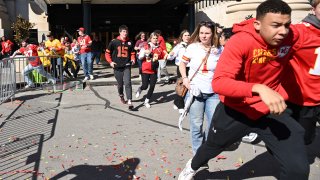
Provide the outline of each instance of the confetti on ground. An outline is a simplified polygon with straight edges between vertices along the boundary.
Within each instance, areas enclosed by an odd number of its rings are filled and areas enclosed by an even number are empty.
[[[236,167],[240,167],[241,165],[241,163],[235,163],[234,166]]]
[[[215,158],[218,160],[223,159],[227,159],[227,157],[222,155],[219,155]]]

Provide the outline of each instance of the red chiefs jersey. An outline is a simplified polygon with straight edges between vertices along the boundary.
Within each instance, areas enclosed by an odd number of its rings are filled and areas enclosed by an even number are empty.
[[[290,62],[291,66],[287,69],[283,84],[289,96],[289,101],[296,104],[306,106],[313,106],[320,105],[320,30],[309,23],[303,22],[302,23],[294,25],[300,34],[299,43],[297,50],[294,54],[293,58]]]
[[[23,54],[23,55],[27,57],[31,57],[33,58],[28,58],[29,63],[34,67],[38,66],[42,64],[39,57],[34,57],[37,56],[38,56],[38,51],[37,53],[38,46],[33,44],[30,44],[25,47],[21,47],[19,50],[19,52]]]
[[[85,35],[83,36],[79,36],[78,38],[78,42],[80,45],[80,54],[91,52],[91,48],[87,46],[92,43],[92,41],[90,37],[91,36]]]
[[[156,60],[163,59],[165,54],[163,51],[164,50],[160,47],[156,47],[152,49],[149,44],[146,44],[144,48],[144,49],[149,50],[147,49],[151,50],[151,57],[147,59],[146,57],[143,58],[142,63],[142,73],[149,74],[153,74],[157,73],[157,70],[152,68],[152,64],[159,63],[154,61],[153,63],[152,62],[155,58]]]
[[[2,47],[2,53],[10,53],[12,50],[13,45],[15,45],[9,40],[7,40],[1,43]]]

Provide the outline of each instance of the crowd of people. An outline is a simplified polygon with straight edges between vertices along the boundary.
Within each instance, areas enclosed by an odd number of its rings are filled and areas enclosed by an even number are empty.
[[[309,179],[309,164],[307,156],[306,146],[312,143],[316,135],[316,125],[320,120],[320,94],[319,90],[320,70],[319,46],[320,42],[320,0],[309,0],[313,11],[298,24],[291,24],[291,8],[287,3],[281,0],[266,0],[257,7],[256,17],[234,24],[232,28],[223,28],[218,24],[211,21],[201,21],[193,32],[183,30],[173,47],[166,43],[160,30],[155,30],[149,34],[142,31],[135,37],[135,43],[128,38],[129,30],[126,25],[120,25],[119,30],[119,36],[111,41],[105,51],[105,59],[113,70],[120,102],[133,109],[131,74],[131,67],[137,62],[141,79],[141,84],[135,93],[135,98],[139,98],[144,90],[148,90],[143,103],[146,108],[150,108],[155,87],[164,74],[165,82],[169,82],[169,75],[166,66],[167,60],[173,60],[177,68],[177,78],[181,78],[188,92],[184,97],[176,96],[172,107],[182,113],[189,112],[190,133],[193,156],[188,162],[179,176],[179,180],[187,180],[192,179],[200,167],[207,167],[209,160],[213,158],[248,134],[261,139],[265,144],[267,149],[280,164],[281,170],[280,179]],[[71,42],[66,38],[59,40],[54,38],[52,34],[48,34],[48,40],[38,45],[28,44],[27,40],[22,41],[21,48],[12,53],[12,43],[3,36],[1,54],[5,57],[13,57],[19,53],[31,57],[45,55],[58,55],[54,58],[33,58],[24,70],[24,74],[28,74],[31,70],[36,70],[54,84],[56,79],[62,72],[56,69],[62,69],[70,77],[77,78],[81,64],[84,75],[83,81],[94,80],[93,63],[99,64],[103,45],[97,38],[85,34],[85,28],[78,28],[79,37]],[[26,76],[27,87],[33,87],[32,81]],[[67,70],[70,66],[72,74]],[[185,108],[187,101],[191,103]]]

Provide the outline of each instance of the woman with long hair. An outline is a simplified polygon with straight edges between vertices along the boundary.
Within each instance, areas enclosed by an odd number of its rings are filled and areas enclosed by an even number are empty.
[[[136,50],[136,57],[139,69],[139,73],[141,76],[142,71],[141,73],[141,69],[142,61],[137,57],[139,57],[139,53],[142,48],[143,48],[146,43],[147,45],[147,40],[146,33],[142,31],[138,33],[135,38],[136,41],[134,49]]]
[[[189,42],[189,44],[185,52],[179,65],[180,72],[183,79],[183,83],[189,90],[186,96],[186,100],[190,96],[194,97],[189,111],[190,127],[193,154],[195,154],[197,150],[206,138],[208,134],[208,130],[216,107],[219,102],[219,96],[213,91],[211,83],[218,60],[222,51],[222,49],[219,44],[219,39],[216,30],[216,26],[214,22],[203,21],[197,25],[197,27],[191,36]],[[204,134],[203,130],[203,124],[204,116],[206,116],[207,123],[207,127]],[[189,72],[187,77],[187,63],[190,67]],[[192,81],[188,80],[193,77]]]
[[[169,54],[167,58],[168,60],[172,60],[174,59],[177,66],[177,78],[181,78],[181,74],[179,68],[180,63],[182,60],[183,55],[185,52],[190,38],[190,34],[188,30],[183,30],[180,34],[178,41],[178,43],[172,50]],[[174,109],[179,109],[179,113],[183,113],[184,107],[184,98],[179,96],[176,96],[174,100]],[[187,64],[186,68],[186,72],[188,72],[189,68],[189,64]]]

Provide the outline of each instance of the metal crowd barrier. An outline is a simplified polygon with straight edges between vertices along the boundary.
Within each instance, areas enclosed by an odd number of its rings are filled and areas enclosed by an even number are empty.
[[[14,97],[16,89],[16,76],[13,59],[4,59],[0,60],[0,105],[9,99]]]
[[[62,84],[64,80],[63,71],[63,66],[62,59],[60,66],[56,67],[58,65],[57,60],[60,56],[52,55],[54,56],[39,56],[33,57],[17,56],[13,58],[5,58],[0,61],[0,104],[1,104],[14,96],[17,92],[24,91],[27,84],[24,72],[28,67],[29,61],[31,61],[35,58],[40,58],[45,72],[50,74],[55,80],[57,84]],[[39,74],[37,70],[32,70],[28,75],[34,85],[33,89],[41,88],[48,83],[48,79]]]

